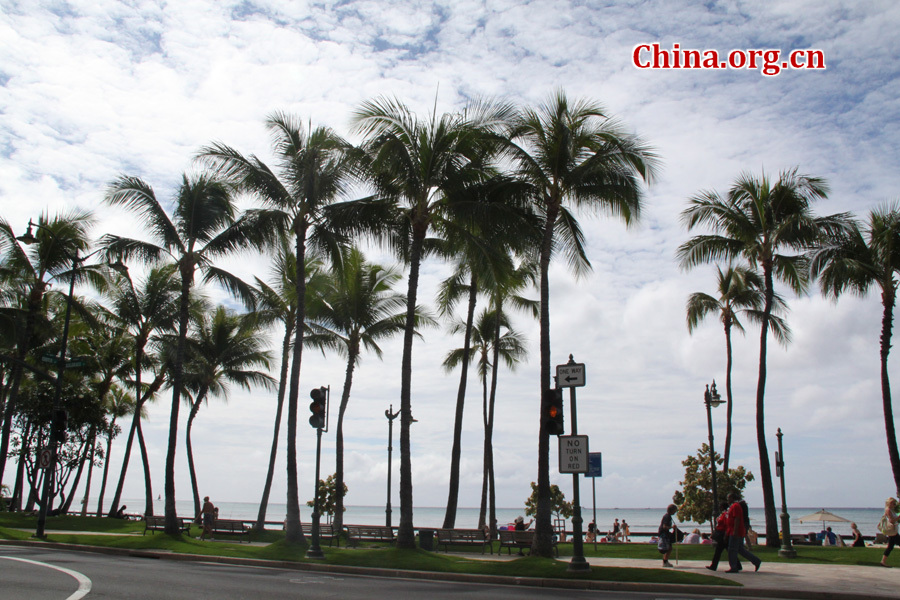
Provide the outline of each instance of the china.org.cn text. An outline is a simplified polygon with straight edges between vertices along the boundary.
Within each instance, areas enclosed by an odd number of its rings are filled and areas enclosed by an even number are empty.
[[[798,49],[785,53],[778,49],[760,49],[732,50],[724,55],[714,49],[699,50],[681,48],[677,42],[670,48],[663,48],[657,43],[646,43],[634,46],[632,60],[635,67],[639,69],[672,70],[705,70],[738,69],[759,70],[764,76],[776,76],[784,70],[826,70],[824,51],[815,49]]]

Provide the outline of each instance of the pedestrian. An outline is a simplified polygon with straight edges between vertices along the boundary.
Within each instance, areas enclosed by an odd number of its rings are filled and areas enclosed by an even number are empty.
[[[614,521],[611,537],[612,537],[611,541],[616,542],[619,540],[620,526],[618,517]]]
[[[588,543],[596,543],[596,524],[593,519],[589,524],[587,529],[587,533],[585,541]]]
[[[217,508],[211,503],[210,498],[206,495],[201,511],[201,519],[203,530],[200,537],[197,539],[204,540],[208,533],[212,540],[212,532],[217,512]]]
[[[746,548],[743,543],[747,530],[745,520],[744,510],[740,503],[740,496],[733,492],[728,495],[729,506],[727,521],[728,551],[730,568],[727,572],[736,573],[741,570],[739,555],[748,559],[754,566],[757,572],[761,565],[761,560]]]
[[[890,568],[886,561],[894,546],[900,543],[900,535],[898,535],[898,518],[897,511],[898,503],[896,499],[892,497],[886,500],[884,514],[881,522],[885,524],[879,527],[887,538],[888,547],[885,550],[880,564],[884,567]]]
[[[670,504],[662,518],[658,531],[658,550],[662,555],[663,567],[674,567],[668,560],[672,550],[675,537],[675,532],[676,528],[674,524],[673,516],[677,511],[677,506],[674,504]]]
[[[852,547],[865,547],[865,542],[861,533],[858,528],[856,523],[851,523],[851,531],[853,538]]]
[[[727,530],[728,508],[727,502],[722,502],[719,507],[720,513],[716,520],[715,529],[712,535],[712,539],[716,545],[711,563],[705,567],[712,571],[716,571],[722,553],[727,547]]]
[[[622,521],[622,535],[625,542],[630,542],[630,528],[624,518]]]

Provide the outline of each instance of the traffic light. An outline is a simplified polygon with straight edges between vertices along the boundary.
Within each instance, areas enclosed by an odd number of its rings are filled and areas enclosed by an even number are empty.
[[[310,396],[313,400],[309,406],[311,414],[309,421],[310,426],[316,429],[324,429],[326,425],[328,388],[324,387],[311,389]]]
[[[546,429],[550,435],[564,435],[563,404],[562,389],[553,388],[545,390],[544,394],[543,411],[546,424]]]
[[[52,414],[51,429],[51,435],[58,444],[64,444],[67,440],[67,413],[65,409],[54,409]]]

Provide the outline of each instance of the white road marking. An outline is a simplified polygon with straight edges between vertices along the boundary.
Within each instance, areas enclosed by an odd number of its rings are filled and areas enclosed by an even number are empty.
[[[92,590],[92,583],[90,579],[84,575],[76,571],[46,563],[22,558],[6,556],[0,556],[0,559],[12,560],[50,568],[66,574],[74,578],[79,584],[78,590],[65,600],[79,600],[85,597]]]

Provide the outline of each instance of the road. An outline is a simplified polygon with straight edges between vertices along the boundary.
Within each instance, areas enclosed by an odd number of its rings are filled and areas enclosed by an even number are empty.
[[[293,600],[346,599],[398,600],[407,598],[487,600],[534,600],[565,597],[575,599],[623,599],[635,600],[703,597],[682,595],[561,590],[451,582],[439,582],[318,573],[273,568],[225,565],[203,562],[186,562],[48,549],[0,546],[0,600],[93,600],[106,599],[129,600],[254,600],[288,598]]]

